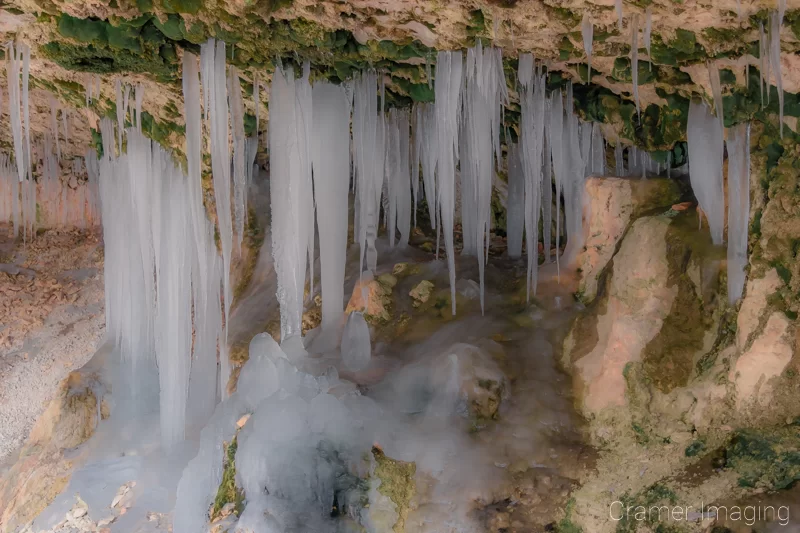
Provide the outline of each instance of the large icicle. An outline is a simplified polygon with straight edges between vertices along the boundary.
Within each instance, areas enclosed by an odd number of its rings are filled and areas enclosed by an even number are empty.
[[[388,216],[386,224],[390,247],[395,247],[396,233],[400,233],[400,246],[407,246],[410,233],[411,202],[409,166],[409,121],[407,112],[391,109],[386,129],[387,133],[386,158],[386,179],[388,198]]]
[[[690,105],[687,126],[688,155],[690,180],[694,192],[710,226],[711,236],[714,244],[722,244],[724,221],[724,197],[722,168],[723,156],[723,133],[718,119],[713,116],[705,103],[692,101]]]
[[[21,115],[20,86],[20,68],[19,49],[15,50],[13,43],[10,43],[6,49],[6,56],[8,59],[6,63],[9,100],[9,109],[12,134],[14,149],[14,160],[18,176],[18,180],[21,182],[27,174],[25,166],[26,161],[25,156],[25,151],[23,145],[23,124]]]
[[[296,81],[292,69],[283,70],[279,65],[272,77],[270,97],[270,131],[281,133],[269,135],[271,162],[270,190],[271,198],[272,236],[272,250],[278,282],[277,296],[280,304],[281,322],[281,341],[285,342],[291,337],[301,335],[301,330],[308,252],[309,235],[313,235],[313,203],[311,177],[310,140],[307,136],[312,118],[311,89],[306,75]]]
[[[727,267],[728,295],[729,301],[732,305],[741,297],[745,282],[745,271],[748,261],[747,252],[750,203],[749,193],[750,181],[750,123],[742,123],[728,130],[727,142],[728,160],[728,224]]]
[[[359,218],[358,231],[358,241],[360,245],[360,266],[362,271],[365,260],[368,269],[374,272],[377,267],[377,252],[374,244],[377,237],[380,202],[384,172],[384,130],[383,115],[378,115],[377,82],[377,75],[372,71],[361,73],[354,82],[354,104],[352,124],[353,136],[353,152],[357,202]]]
[[[455,176],[458,148],[458,127],[460,100],[462,84],[462,53],[458,51],[440,51],[437,56],[436,71],[435,98],[437,146],[437,190],[441,219],[441,229],[444,236],[449,271],[451,294],[451,311],[454,316],[456,309],[455,264],[453,234],[455,199]]]
[[[25,172],[29,181],[33,181],[32,165],[31,163],[30,118],[29,97],[28,99],[29,89],[30,53],[30,47],[26,44],[20,44],[18,50],[21,51],[23,64],[22,71],[21,101],[24,120],[23,126],[24,128],[25,142],[24,146],[25,154]],[[35,200],[32,201],[33,209],[33,221],[35,221]],[[32,184],[32,190],[35,196],[35,184]]]
[[[543,177],[543,157],[549,158],[551,154],[544,154],[544,143],[546,111],[546,77],[539,71],[534,72],[532,55],[525,54],[520,57],[521,69],[525,74],[520,80],[521,90],[520,94],[521,108],[520,131],[520,157],[524,178],[524,189],[525,201],[524,205],[527,258],[526,297],[529,298],[531,293],[536,294],[538,278],[538,265],[539,217],[542,210],[542,189],[549,186],[549,172]],[[543,223],[544,232],[549,231],[549,224]],[[550,201],[549,195],[545,194],[545,200]],[[545,211],[545,217],[549,216]]]
[[[229,119],[226,80],[225,42],[210,39],[201,46],[202,80],[203,92],[208,96],[208,104],[205,111],[210,123],[210,142],[214,195],[222,254],[222,266],[225,332],[219,344],[227,362],[227,326],[232,297],[230,282],[230,275],[233,231],[231,213],[231,160],[229,138]],[[222,369],[228,368],[225,362]],[[225,376],[220,377],[225,383]]]
[[[314,195],[316,203],[320,249],[319,248],[322,303],[322,325],[324,329],[336,327],[341,321],[344,302],[344,280],[347,246],[348,214],[348,192],[350,161],[350,108],[344,87],[326,82],[316,82],[312,93],[314,125],[312,136],[312,162]]]
[[[564,178],[566,174],[566,168],[564,162],[564,120],[563,99],[560,90],[556,90],[551,93],[550,100],[550,108],[549,127],[551,143],[550,144],[552,159],[552,163],[555,180],[555,218],[556,222],[555,235],[555,257],[560,272],[560,264],[559,260],[561,239],[560,238],[561,230],[560,217],[560,199],[564,185]]]
[[[418,137],[420,142],[421,162],[424,190],[432,229],[437,230],[438,216],[436,186],[436,165],[438,154],[437,145],[436,112],[434,103],[427,103],[419,106],[419,116],[417,124],[419,131]]]
[[[495,159],[499,154],[501,106],[507,98],[505,91],[506,84],[503,72],[501,52],[499,48],[484,49],[479,41],[474,48],[468,50],[466,63],[465,84],[463,89],[464,113],[462,120],[461,191],[462,200],[461,213],[464,245],[463,253],[476,255],[478,259],[482,312],[484,308],[484,273],[489,243],[492,180]]]
[[[584,47],[587,56],[588,72],[587,81],[591,81],[591,65],[593,41],[593,24],[589,13],[588,11],[584,13],[581,25],[581,30]]]

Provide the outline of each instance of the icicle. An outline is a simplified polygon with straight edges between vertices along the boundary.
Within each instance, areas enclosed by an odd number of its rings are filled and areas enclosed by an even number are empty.
[[[412,201],[413,227],[417,227],[417,203],[419,195],[419,173],[421,153],[421,147],[418,124],[419,116],[419,106],[415,103],[412,109],[410,117],[411,129],[410,153],[411,175]]]
[[[456,308],[455,283],[455,264],[453,234],[456,159],[458,148],[458,130],[459,108],[462,84],[462,53],[458,51],[441,51],[437,54],[435,97],[437,143],[438,155],[437,159],[438,201],[447,256],[451,290],[451,311],[455,316]]]
[[[348,214],[348,190],[350,163],[350,110],[343,86],[318,81],[313,88],[312,99],[314,124],[311,143],[314,194],[319,223],[320,263],[322,303],[322,325],[323,329],[334,328],[340,323],[344,306],[344,280],[347,248]]]
[[[581,25],[581,30],[585,52],[587,56],[588,70],[588,74],[587,81],[591,81],[591,64],[592,56],[593,34],[593,25],[588,11],[584,13]]]
[[[737,17],[740,21],[742,18],[742,11],[741,0],[737,0]]]
[[[310,139],[308,135],[312,119],[312,104],[311,89],[306,76],[296,81],[292,69],[285,70],[278,67],[273,75],[270,96],[270,119],[272,131],[280,131],[281,135],[270,135],[271,172],[270,184],[273,254],[278,281],[277,296],[280,304],[281,320],[281,343],[292,337],[301,335],[301,329],[306,271],[309,254],[309,235],[313,235],[313,203],[311,185]]]
[[[708,106],[704,103],[694,102],[690,103],[687,130],[690,182],[700,205],[709,223],[713,242],[718,245],[722,243],[724,220],[724,198],[722,168],[723,158],[723,134],[719,120],[711,114]]]
[[[50,100],[50,130],[55,140],[56,146],[56,151],[58,160],[62,159],[61,158],[61,154],[59,138],[59,130],[57,116],[58,102],[55,98],[51,97]]]
[[[411,199],[410,192],[409,157],[409,127],[408,114],[392,109],[389,114],[389,120],[387,124],[386,175],[388,206],[387,229],[390,247],[395,246],[396,232],[400,233],[400,246],[407,245],[410,232]]]
[[[623,26],[623,0],[615,0],[615,8],[618,19],[618,30],[622,32]]]
[[[30,48],[27,44],[19,45],[18,52],[21,51],[23,60],[22,83],[22,96],[21,100],[24,119],[24,123],[25,143],[24,147],[25,151],[25,168],[26,174],[29,180],[33,180],[31,160],[30,122],[29,93]],[[33,205],[33,219],[35,222],[35,199]],[[35,183],[33,186],[33,192],[35,195]]]
[[[551,97],[550,130],[552,161],[555,180],[555,210],[556,227],[555,242],[556,246],[555,257],[558,271],[560,276],[560,236],[561,230],[560,217],[560,198],[563,190],[564,180],[566,173],[564,163],[564,145],[563,141],[564,137],[564,123],[563,100],[560,90],[556,90],[551,93]]]
[[[639,91],[638,86],[638,14],[633,14],[631,18],[631,71],[633,95],[636,108],[637,116],[638,118],[640,115]]]
[[[65,144],[69,144],[70,139],[69,118],[69,109],[63,109],[61,114],[62,118],[62,123],[64,134],[64,138]]]
[[[9,100],[9,110],[11,127],[14,147],[14,160],[19,182],[23,180],[26,174],[25,167],[25,161],[23,144],[20,93],[20,65],[17,53],[12,42],[6,47],[6,55],[9,59],[6,63]],[[16,230],[17,226],[15,223],[15,238],[17,235]]]
[[[543,153],[544,163],[541,186],[542,196],[542,219],[544,258],[545,263],[551,263],[552,210],[553,198],[553,179],[551,149],[551,143],[549,127],[549,101],[547,101],[548,106],[544,118],[545,139],[543,145]],[[543,93],[542,98],[546,97]]]
[[[366,260],[368,269],[374,272],[377,267],[377,252],[375,246],[378,228],[378,220],[383,179],[385,154],[383,116],[378,114],[377,85],[377,75],[373,72],[364,72],[354,80],[353,147],[354,166],[359,212],[358,239],[360,246],[360,273]]]
[[[648,63],[650,71],[652,71],[651,43],[652,23],[652,13],[651,6],[647,6],[645,14],[646,19],[644,33],[643,32],[644,45],[647,52],[648,58]]]
[[[135,92],[135,98],[136,120],[136,128],[139,133],[142,129],[141,111],[142,107],[143,94],[144,90],[142,84],[137,84]]]
[[[228,76],[228,85],[230,121],[233,143],[233,206],[235,243],[237,250],[241,254],[241,245],[244,235],[244,225],[246,214],[245,200],[246,192],[246,141],[244,129],[244,106],[241,93],[240,79],[237,68],[231,65]]]
[[[741,123],[729,130],[727,143],[728,159],[728,231],[727,264],[728,297],[731,304],[735,304],[741,297],[745,282],[745,269],[748,263],[747,251],[748,241],[748,231],[750,204],[749,192],[750,184],[750,123]]]
[[[590,166],[592,175],[599,176],[605,176],[606,172],[605,165],[605,140],[603,137],[600,123],[594,122],[592,126],[591,153],[591,162]]]
[[[258,76],[258,73],[254,73],[253,80],[253,98],[254,102],[255,122],[256,126],[254,135],[257,141],[260,124],[260,84]]]
[[[785,0],[779,0],[779,5],[784,7],[779,7],[779,11],[770,13],[769,46],[770,46],[769,57],[771,65],[771,69],[775,76],[776,80],[776,87],[778,96],[779,118],[779,129],[781,138],[783,138],[783,125],[784,105],[783,82],[781,59],[780,32],[782,21],[783,13],[780,9],[785,10]]]
[[[623,177],[625,174],[623,148],[620,139],[618,138],[616,143],[614,152],[615,158],[615,175],[618,177]]]
[[[437,230],[437,218],[438,214],[436,188],[436,165],[438,152],[437,147],[436,118],[435,103],[427,103],[419,106],[419,119],[418,123],[421,160],[424,190],[432,229]]]

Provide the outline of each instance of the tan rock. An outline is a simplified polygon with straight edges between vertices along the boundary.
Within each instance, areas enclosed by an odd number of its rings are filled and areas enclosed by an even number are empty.
[[[792,359],[793,351],[792,340],[788,334],[790,322],[784,313],[776,311],[771,314],[762,332],[757,336],[748,350],[739,357],[731,370],[729,378],[735,385],[737,405],[742,406],[757,404],[767,405],[772,397],[772,387],[770,380],[780,375]]]
[[[670,221],[663,217],[644,217],[635,221],[623,241],[619,251],[614,258],[613,276],[610,280],[605,312],[598,312],[595,325],[590,322],[577,322],[565,341],[564,348],[567,365],[572,365],[577,396],[581,402],[584,414],[596,413],[607,407],[624,405],[626,386],[624,372],[628,363],[640,360],[643,349],[660,330],[664,320],[668,316],[678,288],[668,286],[669,270],[667,259],[666,234]]]
[[[592,301],[597,294],[598,278],[615,253],[616,248],[632,221],[643,212],[663,205],[666,209],[681,195],[674,181],[658,178],[645,180],[608,177],[589,177],[585,183],[585,194],[584,231],[586,238],[584,249],[578,253],[574,263],[580,274],[578,292],[585,303]]]
[[[418,307],[428,301],[434,288],[434,284],[430,281],[426,280],[422,280],[410,290],[409,295],[414,301],[412,306]]]
[[[740,350],[745,348],[748,339],[758,326],[760,318],[767,306],[767,297],[778,289],[783,284],[775,268],[773,268],[766,272],[763,278],[748,280],[745,298],[742,301],[737,320],[737,346]]]

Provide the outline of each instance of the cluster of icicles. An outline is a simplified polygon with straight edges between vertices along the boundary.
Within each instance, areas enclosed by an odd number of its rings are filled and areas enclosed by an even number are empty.
[[[12,224],[14,239],[21,235],[24,241],[32,239],[39,227],[88,227],[99,223],[99,210],[98,176],[82,157],[72,158],[71,175],[76,178],[72,186],[62,180],[60,132],[65,142],[69,143],[69,115],[66,109],[61,109],[61,120],[59,125],[57,100],[51,97],[49,130],[40,139],[32,139],[28,104],[29,82],[30,48],[26,45],[9,43],[6,47],[6,71],[8,83],[8,102],[14,153],[13,159],[7,154],[0,155],[0,221]],[[41,169],[37,180],[33,173],[34,166]]]

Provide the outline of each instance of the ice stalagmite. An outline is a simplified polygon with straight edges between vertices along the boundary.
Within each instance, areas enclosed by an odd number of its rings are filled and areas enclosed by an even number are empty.
[[[222,270],[225,325],[227,325],[232,296],[230,284],[230,270],[233,233],[231,213],[231,160],[229,138],[229,122],[225,49],[225,42],[209,39],[201,48],[201,76],[204,98],[208,99],[205,112],[210,124],[210,144],[214,193],[222,255]],[[221,351],[226,353],[227,333],[220,342]]]
[[[638,81],[638,14],[633,14],[631,18],[631,68],[632,88],[634,100],[636,108],[637,116],[639,116],[640,112]]]
[[[645,13],[645,26],[644,30],[643,35],[644,46],[647,52],[649,69],[652,71],[651,45],[652,25],[652,13],[651,6],[647,6]]]
[[[587,81],[590,81],[592,77],[591,74],[592,47],[593,43],[593,26],[589,12],[585,12],[581,24],[581,30],[584,47],[587,57],[588,74]]]
[[[518,146],[509,142],[507,159],[508,173],[507,224],[506,230],[507,236],[507,250],[510,258],[521,258],[523,231],[525,218],[525,179],[522,169]]]
[[[273,75],[271,87],[270,130],[281,133],[269,135],[271,162],[270,184],[273,254],[278,283],[277,296],[280,304],[281,322],[281,341],[284,342],[291,337],[301,335],[301,323],[308,256],[309,235],[313,230],[313,210],[311,182],[310,140],[307,136],[306,122],[312,120],[311,92],[307,75],[295,81],[294,70],[278,67]]]
[[[237,248],[241,254],[241,244],[243,239],[246,210],[246,143],[244,128],[244,106],[242,98],[239,74],[236,67],[230,66],[228,77],[228,85],[230,120],[233,143],[233,208],[234,230]]]
[[[350,162],[349,128],[350,124],[350,106],[343,87],[326,82],[317,82],[313,88],[312,94],[314,125],[311,142],[314,196],[317,210],[322,304],[322,328],[336,327],[340,323],[344,302],[344,278],[347,246],[348,214],[348,193]]]
[[[722,165],[723,161],[723,134],[719,120],[713,116],[705,103],[692,101],[689,108],[687,127],[689,170],[691,186],[708,221],[713,242],[718,245],[722,244],[724,220],[724,199]]]
[[[441,218],[441,228],[444,238],[447,255],[451,294],[451,309],[454,315],[456,311],[455,282],[455,265],[453,231],[455,203],[455,174],[458,150],[458,128],[460,100],[462,84],[462,53],[458,51],[440,51],[437,56],[435,94],[437,149],[437,192]]]
[[[727,282],[729,303],[733,304],[741,298],[746,276],[745,271],[748,261],[747,252],[750,203],[749,191],[750,187],[750,123],[741,123],[730,129],[728,133],[727,145],[728,157],[728,231],[727,254]]]

